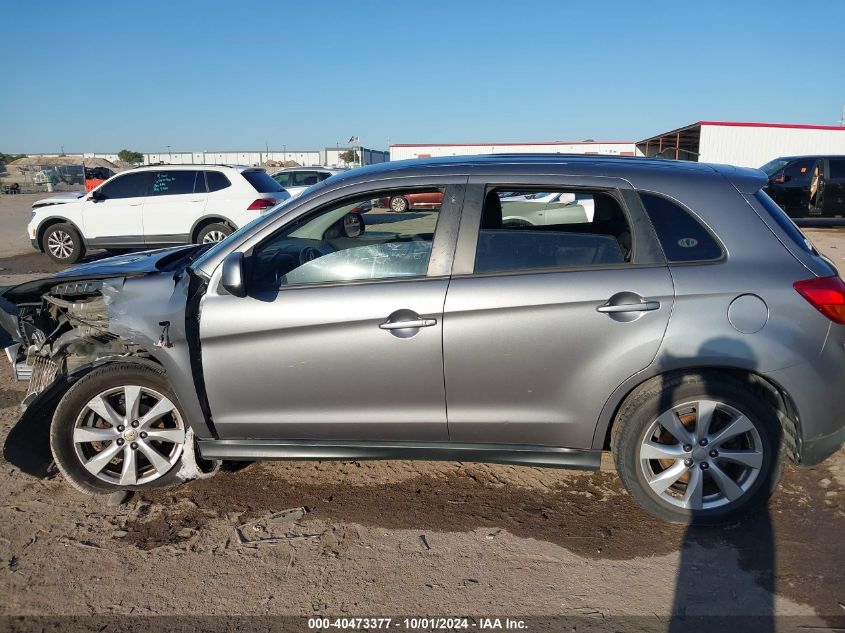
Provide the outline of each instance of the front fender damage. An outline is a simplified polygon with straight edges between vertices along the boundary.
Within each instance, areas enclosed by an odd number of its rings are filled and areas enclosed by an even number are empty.
[[[58,400],[54,397],[40,398],[40,394],[63,392],[93,368],[109,362],[152,363],[167,369],[178,366],[187,346],[184,335],[184,319],[187,290],[184,275],[157,274],[141,277],[123,277],[57,284],[41,295],[39,301],[32,299],[15,306],[17,323],[11,333],[16,342],[5,350],[19,379],[29,379],[29,386],[21,407],[29,417],[51,416]],[[181,466],[176,476],[183,481],[196,478],[217,468],[197,455],[191,414],[185,414],[188,430]],[[38,411],[26,411],[30,407],[44,408]],[[8,318],[2,325],[9,331]],[[10,311],[3,306],[8,316]]]

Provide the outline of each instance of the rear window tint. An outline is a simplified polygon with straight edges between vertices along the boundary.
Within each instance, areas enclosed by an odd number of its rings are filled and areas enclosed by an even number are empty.
[[[231,183],[223,173],[214,171],[205,172],[209,192],[215,192],[229,187]]]
[[[815,249],[812,244],[804,235],[793,221],[764,191],[758,191],[755,196],[761,205],[795,245],[807,252],[813,254],[817,254]]]
[[[656,231],[667,260],[674,263],[682,262],[715,260],[722,257],[722,249],[713,237],[686,209],[666,198],[655,194],[641,193],[640,197]]]
[[[258,193],[266,193],[279,192],[284,190],[282,186],[265,172],[263,171],[245,171],[241,173],[245,179],[253,186]]]

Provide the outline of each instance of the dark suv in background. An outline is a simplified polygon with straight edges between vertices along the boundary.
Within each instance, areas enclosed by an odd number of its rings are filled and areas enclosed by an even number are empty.
[[[803,223],[812,223],[813,219],[820,223],[826,223],[845,218],[845,156],[817,156],[802,156],[782,157],[772,160],[761,167],[768,177],[768,182],[764,188],[771,198],[793,218],[801,219]],[[811,192],[811,185],[817,169],[818,171],[816,190]]]

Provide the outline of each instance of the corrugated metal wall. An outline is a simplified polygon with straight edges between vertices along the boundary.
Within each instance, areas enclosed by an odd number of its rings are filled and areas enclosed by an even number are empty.
[[[513,144],[419,145],[391,145],[390,150],[390,160],[397,160],[449,156],[512,153],[566,153],[589,154],[618,155],[635,155],[636,147],[634,142],[626,143],[585,143]]]
[[[748,167],[758,167],[775,158],[782,156],[814,154],[845,154],[845,128],[837,129],[820,129],[750,126],[724,126],[703,124],[701,130],[699,153],[699,162],[724,163]]]

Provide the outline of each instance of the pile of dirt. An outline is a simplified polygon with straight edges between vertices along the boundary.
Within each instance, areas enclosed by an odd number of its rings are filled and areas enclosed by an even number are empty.
[[[262,166],[266,169],[276,169],[293,167],[297,167],[302,166],[298,162],[290,160],[286,161],[278,161],[266,160]]]

